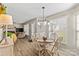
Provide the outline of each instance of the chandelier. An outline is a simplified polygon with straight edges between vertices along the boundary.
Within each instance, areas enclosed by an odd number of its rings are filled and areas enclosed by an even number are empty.
[[[40,21],[38,18],[37,22],[38,20],[38,25],[42,25],[40,24],[46,25],[47,23],[44,13],[45,7],[42,7],[43,12],[42,17],[42,19]]]

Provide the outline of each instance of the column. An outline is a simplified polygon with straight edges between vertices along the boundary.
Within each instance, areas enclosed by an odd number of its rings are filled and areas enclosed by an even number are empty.
[[[31,24],[29,24],[29,37],[31,40],[31,31],[32,33],[31,28]]]
[[[34,26],[35,24],[35,32],[34,30],[35,34],[35,38],[36,37],[37,29],[37,21],[36,19]]]

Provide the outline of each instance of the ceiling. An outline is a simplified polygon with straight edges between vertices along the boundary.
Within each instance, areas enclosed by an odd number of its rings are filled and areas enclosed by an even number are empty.
[[[68,3],[5,3],[4,5],[8,6],[7,7],[7,13],[13,16],[13,21],[17,23],[22,23],[36,17],[41,16],[42,16],[42,8],[40,7],[45,6],[45,16],[47,16],[60,12],[68,9],[74,6],[76,4],[70,3],[66,4]]]

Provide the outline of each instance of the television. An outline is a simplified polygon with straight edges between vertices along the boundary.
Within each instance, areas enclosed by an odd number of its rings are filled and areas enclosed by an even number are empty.
[[[22,28],[16,28],[16,32],[24,32],[24,29]]]

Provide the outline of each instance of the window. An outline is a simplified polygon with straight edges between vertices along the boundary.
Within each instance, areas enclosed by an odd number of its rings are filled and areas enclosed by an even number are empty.
[[[77,31],[79,31],[79,14],[77,17]]]
[[[77,38],[77,47],[79,47],[79,15],[77,15],[76,26]]]
[[[25,24],[27,25],[24,25],[24,30],[25,34],[29,35],[29,24]]]

